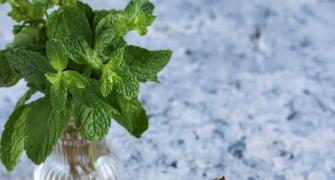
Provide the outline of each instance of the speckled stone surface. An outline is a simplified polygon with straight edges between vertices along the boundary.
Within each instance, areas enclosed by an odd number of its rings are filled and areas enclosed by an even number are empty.
[[[108,140],[118,154],[123,163],[123,179],[128,180],[210,180],[223,175],[233,180],[335,180],[335,9],[335,2],[331,0],[159,0],[154,2],[157,6],[156,12],[158,19],[146,38],[140,37],[131,32],[128,37],[129,41],[152,49],[169,48],[174,50],[174,55],[170,64],[160,75],[161,84],[150,83],[143,86],[141,98],[151,118],[151,127],[139,141],[129,136],[125,130],[115,123],[109,132]],[[0,89],[0,112],[1,128],[13,108],[14,103],[25,90],[25,85],[22,81],[15,89]],[[0,179],[17,180],[32,179],[33,164],[23,157],[16,170],[9,175],[0,164]],[[0,6],[0,48],[12,39],[10,27],[12,23],[5,15],[9,8],[5,6]],[[110,6],[122,7],[125,1],[94,0],[93,4],[98,8]]]

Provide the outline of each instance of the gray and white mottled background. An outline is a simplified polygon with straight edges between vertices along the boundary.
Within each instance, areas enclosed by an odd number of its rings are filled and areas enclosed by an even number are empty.
[[[129,136],[121,127],[114,123],[108,138],[124,164],[124,179],[153,180],[210,180],[224,175],[233,180],[335,180],[335,1],[331,0],[156,0],[158,18],[147,37],[139,37],[132,32],[128,38],[131,43],[139,44],[152,49],[169,48],[174,50],[174,55],[170,64],[160,75],[161,84],[144,84],[141,98],[151,117],[151,126],[142,139],[137,140]],[[15,102],[25,89],[23,81],[13,89],[0,89],[0,112],[1,128],[9,115]],[[19,180],[32,179],[33,164],[24,157],[15,171],[9,175],[0,164],[0,179]],[[11,31],[12,22],[5,16],[9,8],[5,6],[0,6],[0,48],[12,40]],[[125,4],[123,0],[96,0],[89,2],[98,8],[121,7]]]

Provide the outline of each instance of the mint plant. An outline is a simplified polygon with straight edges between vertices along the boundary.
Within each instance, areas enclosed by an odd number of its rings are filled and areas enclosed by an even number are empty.
[[[24,150],[34,164],[40,164],[44,162],[64,132],[69,129],[69,124],[75,124],[74,130],[79,132],[86,140],[97,141],[105,137],[111,125],[112,119],[122,125],[132,135],[139,138],[148,127],[148,117],[138,98],[141,83],[149,81],[158,81],[157,75],[167,64],[172,54],[171,50],[158,50],[152,51],[136,46],[127,44],[124,37],[129,31],[135,31],[142,36],[146,34],[149,27],[155,19],[153,13],[154,5],[146,0],[133,0],[122,10],[93,10],[88,4],[75,0],[0,0],[0,3],[9,3],[13,9],[8,15],[19,23],[13,27],[14,39],[4,50],[0,51],[0,87],[10,87],[14,85],[21,79],[25,80],[29,89],[20,99],[5,126],[1,140],[0,155],[2,162],[8,170],[13,170]],[[37,92],[42,92],[44,96],[32,102],[28,100]]]

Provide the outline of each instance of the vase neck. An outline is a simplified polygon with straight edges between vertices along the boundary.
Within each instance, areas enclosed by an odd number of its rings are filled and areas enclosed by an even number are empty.
[[[50,157],[50,161],[52,161],[56,165],[64,166],[69,168],[71,172],[75,176],[80,176],[80,174],[88,174],[95,171],[95,166],[94,162],[96,161],[98,157],[106,155],[110,153],[107,145],[105,140],[98,141],[94,142],[83,139],[79,133],[75,132],[65,132],[63,136],[58,143]]]

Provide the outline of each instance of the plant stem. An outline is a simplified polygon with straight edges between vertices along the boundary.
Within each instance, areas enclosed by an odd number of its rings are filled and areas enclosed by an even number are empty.
[[[62,145],[62,150],[63,154],[62,154],[66,160],[67,164],[68,164],[71,175],[75,179],[79,177],[84,173],[86,175],[92,174],[96,171],[95,164],[96,158],[97,160],[98,153],[102,153],[100,151],[94,142],[90,142],[83,140],[79,139],[79,132],[69,129],[63,134],[69,138],[65,140],[67,141],[67,143],[63,144]],[[77,141],[83,141],[82,143],[80,142],[75,142]]]

